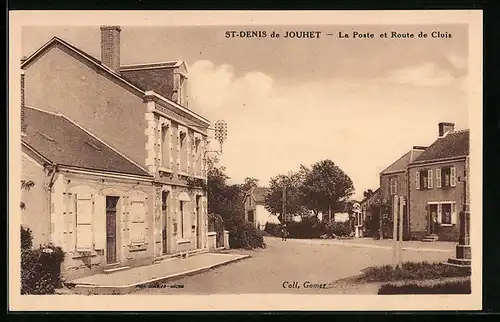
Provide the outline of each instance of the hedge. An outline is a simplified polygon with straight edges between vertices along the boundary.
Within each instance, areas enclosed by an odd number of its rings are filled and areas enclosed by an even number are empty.
[[[64,259],[64,253],[61,248],[53,245],[47,245],[34,249],[32,247],[32,236],[31,231],[27,228],[21,227],[21,294],[39,295],[44,294],[54,294],[56,288],[62,288],[61,269],[61,265]]]

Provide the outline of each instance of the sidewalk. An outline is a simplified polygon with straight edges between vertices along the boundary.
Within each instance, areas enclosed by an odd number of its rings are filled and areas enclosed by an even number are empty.
[[[371,238],[357,238],[340,240],[332,239],[294,239],[288,238],[287,242],[315,245],[325,245],[338,246],[371,248],[392,250],[393,246],[393,239],[376,240]],[[402,241],[402,250],[406,251],[423,252],[439,252],[443,253],[454,252],[457,243],[451,242],[435,242],[429,243],[418,241]],[[266,238],[281,239],[277,237],[264,237]]]
[[[152,265],[138,267],[107,274],[98,274],[73,280],[66,284],[73,285],[72,292],[79,294],[123,294],[133,292],[141,288],[147,287],[153,284],[163,283],[183,276],[196,274],[217,267],[250,257],[249,255],[210,253],[200,255],[193,256],[185,259],[169,259],[161,261]]]

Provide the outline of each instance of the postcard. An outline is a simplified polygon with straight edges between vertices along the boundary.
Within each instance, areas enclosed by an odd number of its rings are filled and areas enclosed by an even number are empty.
[[[202,310],[300,311],[481,310],[482,297],[482,11],[434,11],[96,11],[10,11],[9,58],[9,308],[13,311],[185,311]]]

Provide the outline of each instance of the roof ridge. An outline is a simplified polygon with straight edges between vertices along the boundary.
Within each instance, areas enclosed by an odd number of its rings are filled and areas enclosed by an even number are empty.
[[[406,152],[401,156],[393,162],[383,170],[379,173],[383,173],[392,166],[402,159],[407,155],[410,153],[411,153],[412,150],[410,150]],[[395,169],[394,171],[396,171]]]
[[[469,129],[461,129],[459,130],[455,130],[450,133],[450,134],[459,133],[469,132]]]

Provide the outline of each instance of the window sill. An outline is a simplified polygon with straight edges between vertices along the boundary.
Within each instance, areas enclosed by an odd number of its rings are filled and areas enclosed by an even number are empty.
[[[441,227],[449,227],[454,226],[454,224],[440,224]]]
[[[129,251],[132,252],[144,251],[147,250],[148,246],[147,242],[142,244],[129,244]]]
[[[160,172],[169,173],[173,173],[173,170],[172,170],[168,168],[163,167],[159,167],[158,170]]]
[[[89,257],[94,257],[98,256],[97,252],[94,250],[91,250],[87,251],[75,251],[72,256],[72,259],[79,259]]]
[[[191,175],[189,173],[185,172],[178,172],[178,175],[183,176],[189,177]]]
[[[186,244],[190,243],[190,240],[184,239],[177,239],[177,244]]]

